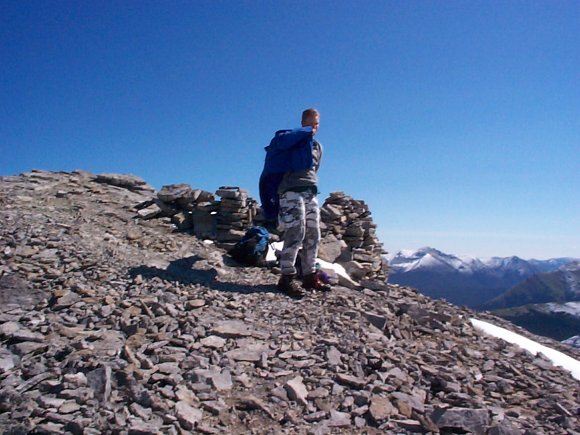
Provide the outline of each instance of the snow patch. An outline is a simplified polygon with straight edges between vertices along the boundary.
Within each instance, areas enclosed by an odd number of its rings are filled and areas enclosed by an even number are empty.
[[[470,320],[474,327],[490,335],[504,340],[510,343],[515,344],[535,355],[540,352],[553,362],[554,365],[559,366],[571,372],[572,376],[580,381],[580,361],[577,360],[556,350],[550,348],[506,329],[497,326],[487,322],[472,318]]]
[[[558,303],[551,302],[546,304],[545,305],[549,312],[565,313],[576,317],[580,317],[580,302],[567,302],[562,304]]]

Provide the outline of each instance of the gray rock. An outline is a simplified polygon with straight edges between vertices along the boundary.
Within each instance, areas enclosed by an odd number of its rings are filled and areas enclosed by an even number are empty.
[[[437,409],[431,414],[431,418],[436,425],[441,429],[457,431],[458,430],[476,433],[485,433],[486,429],[490,422],[489,414],[488,410],[484,409],[454,408],[450,408],[446,409]]]
[[[55,408],[57,409],[61,407],[66,401],[66,399],[59,398],[55,397],[45,396],[40,396],[37,400],[38,404],[44,408]]]
[[[260,361],[263,353],[268,351],[268,346],[264,344],[251,344],[241,348],[232,350],[227,352],[226,355],[233,360],[238,361],[256,362]]]
[[[345,269],[348,274],[355,280],[361,280],[370,273],[369,268],[360,263],[356,261],[347,261],[341,263]],[[364,280],[365,283],[369,282],[368,280]]]
[[[160,217],[163,213],[163,211],[159,206],[157,203],[152,204],[146,208],[141,209],[137,211],[137,215],[141,218],[146,220],[153,219]]]
[[[212,333],[226,338],[235,338],[248,337],[252,335],[252,331],[249,324],[242,321],[234,320],[230,320],[228,321],[224,321],[219,323],[212,328]]]
[[[382,332],[385,328],[388,322],[387,318],[383,316],[369,312],[364,312],[364,316],[371,324]]]
[[[307,399],[308,393],[307,389],[303,383],[303,379],[300,375],[286,382],[285,386],[289,399],[295,401],[304,405],[308,405]]]
[[[253,395],[246,395],[242,397],[237,397],[237,401],[236,406],[238,409],[249,410],[260,410],[264,412],[269,417],[274,420],[277,420],[275,415],[271,411],[267,405],[261,400]]]
[[[58,412],[62,414],[69,414],[74,413],[80,410],[81,408],[79,404],[78,404],[74,401],[66,401],[58,408]]]
[[[175,414],[181,426],[186,430],[191,430],[196,427],[197,424],[201,422],[203,416],[203,412],[199,409],[193,407],[187,403],[182,401],[178,401],[175,406]]]
[[[312,400],[315,399],[324,398],[329,397],[330,393],[326,388],[320,387],[308,392],[307,398]]]
[[[14,333],[22,329],[22,325],[21,325],[17,322],[11,321],[6,322],[1,325],[0,326],[0,336],[8,337],[12,337]]]
[[[179,385],[177,388],[175,395],[178,400],[192,406],[198,402],[197,398],[194,392],[190,390],[187,387]]]
[[[330,417],[327,421],[328,427],[349,427],[352,423],[350,414],[333,410],[330,410]]]
[[[10,350],[15,354],[22,357],[22,356],[30,354],[36,354],[42,352],[46,350],[48,346],[46,344],[34,342],[20,342],[22,343],[17,343],[10,346]]]
[[[216,191],[216,195],[226,199],[238,199],[243,197],[247,195],[247,193],[239,188],[237,187],[226,187],[222,186]]]
[[[326,355],[328,362],[331,366],[335,366],[340,364],[341,362],[341,357],[342,355],[340,351],[333,346],[331,346],[327,352]]]
[[[131,419],[131,421],[128,430],[128,435],[158,435],[160,432],[160,427],[149,422],[146,422],[142,420],[136,419]]]
[[[161,363],[156,366],[159,372],[165,374],[169,375],[176,374],[181,372],[181,369],[179,368],[179,364],[175,362],[168,362],[164,363]]]
[[[367,383],[365,379],[360,378],[350,375],[339,373],[336,376],[336,381],[344,385],[345,385],[356,388],[363,388],[365,387]]]
[[[203,346],[216,349],[220,349],[224,347],[226,343],[226,339],[216,336],[208,336],[210,337],[203,338],[200,342]]]
[[[128,190],[138,192],[154,192],[155,189],[147,184],[142,178],[132,175],[108,174],[98,174],[94,180],[98,183],[108,184],[111,185],[128,189]]]
[[[220,373],[215,375],[211,378],[213,386],[220,391],[224,391],[231,390],[233,384],[230,371],[225,370]]]
[[[78,302],[82,298],[78,294],[70,291],[66,291],[63,295],[57,298],[53,308],[55,311],[64,309],[69,307],[73,305]]]
[[[417,395],[413,395],[400,392],[394,392],[389,395],[392,399],[402,403],[407,404],[411,407],[418,412],[422,414],[425,412],[424,397],[420,397]]]
[[[319,422],[326,419],[328,415],[329,414],[325,411],[319,411],[317,412],[308,414],[303,417],[305,421],[311,423],[315,422]]]
[[[397,410],[392,404],[388,398],[375,395],[371,397],[369,411],[370,416],[375,422],[379,423],[397,414]]]
[[[318,256],[323,260],[333,263],[341,254],[343,249],[348,248],[345,242],[336,238],[333,234],[329,234],[320,241]]]
[[[163,186],[159,192],[157,192],[157,197],[162,201],[167,202],[171,202],[181,198],[193,198],[193,190],[189,184],[172,184]]]
[[[5,373],[12,369],[16,366],[17,362],[15,361],[17,361],[16,357],[11,354],[7,353],[9,354],[0,354],[0,373]]]
[[[112,371],[110,366],[105,366],[89,372],[86,376],[88,384],[93,391],[96,398],[103,402],[108,401],[111,395],[111,375]]]

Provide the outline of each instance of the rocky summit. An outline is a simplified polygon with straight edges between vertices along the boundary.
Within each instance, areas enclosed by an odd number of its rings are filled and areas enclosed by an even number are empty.
[[[121,175],[35,171],[17,176],[0,177],[0,429],[3,433],[140,434],[228,433],[287,434],[369,433],[577,434],[580,426],[580,382],[545,358],[475,330],[468,319],[475,317],[509,328],[580,359],[577,352],[554,341],[535,337],[500,319],[422,296],[411,288],[386,284],[378,272],[376,278],[362,280],[354,289],[336,285],[330,293],[311,293],[298,302],[276,291],[276,269],[239,267],[222,249],[186,231],[178,231],[170,216],[153,219],[138,208],[158,194],[139,177]],[[326,233],[351,246],[354,258],[358,255],[373,269],[373,261],[354,249],[378,250],[364,234],[373,227],[362,212],[362,222],[340,231],[342,194],[328,200]],[[247,198],[221,191],[217,195],[236,196],[226,203],[229,213],[239,215],[236,225],[243,222]],[[212,197],[184,189],[190,198]],[[170,192],[163,192],[166,203],[172,201]]]

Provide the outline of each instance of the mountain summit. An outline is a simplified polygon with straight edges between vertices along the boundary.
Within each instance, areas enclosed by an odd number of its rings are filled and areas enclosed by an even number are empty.
[[[311,293],[298,302],[276,291],[276,269],[241,267],[215,244],[178,229],[171,218],[145,219],[136,207],[157,195],[142,179],[117,176],[100,177],[85,172],[59,173],[37,171],[0,179],[0,433],[125,433],[129,434],[236,433],[473,433],[477,434],[566,433],[579,426],[580,382],[544,357],[485,334],[473,326],[470,319],[476,317],[514,331],[580,359],[576,350],[549,339],[540,339],[496,317],[475,312],[418,294],[415,290],[371,278],[354,290],[337,284],[329,294]]]

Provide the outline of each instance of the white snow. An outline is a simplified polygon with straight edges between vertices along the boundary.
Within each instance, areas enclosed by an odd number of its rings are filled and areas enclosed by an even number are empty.
[[[316,262],[319,263],[321,268],[326,271],[330,270],[334,271],[337,275],[340,275],[349,280],[351,280],[350,276],[348,274],[342,265],[335,263],[330,263],[325,261],[318,258],[317,257]]]
[[[545,304],[547,309],[551,312],[558,312],[565,313],[569,314],[573,316],[580,317],[580,302],[568,302],[561,304],[552,302]]]
[[[424,269],[427,270],[456,270],[461,273],[473,274],[474,269],[484,266],[481,262],[473,257],[464,256],[460,257],[444,253],[433,248],[426,247],[416,250],[402,250],[395,254],[388,254],[385,258],[390,264],[392,268],[405,273],[414,270]]]
[[[348,274],[342,265],[335,263],[330,263],[318,258],[317,257],[316,262],[319,263],[322,269],[328,271],[332,271],[348,280],[352,280]],[[276,242],[270,244],[266,257],[266,261],[273,261],[277,260],[275,252],[278,251],[282,251],[284,242]]]
[[[572,376],[580,381],[580,361],[577,360],[556,350],[550,348],[506,329],[497,326],[487,322],[472,318],[470,320],[474,327],[490,335],[504,340],[510,343],[515,344],[535,355],[539,352],[551,360],[554,365],[562,367],[571,372]]]
[[[428,268],[431,267],[435,267],[441,265],[443,262],[439,259],[428,253],[416,262],[415,261],[413,268],[411,269],[422,267]]]
[[[269,244],[269,248],[266,257],[266,261],[276,261],[277,259],[275,252],[277,251],[281,251],[283,247],[284,242],[275,242]]]
[[[482,258],[466,255],[458,255],[448,254],[433,248],[428,247],[424,247],[416,250],[402,250],[396,253],[387,254],[385,258],[389,263],[393,271],[400,273],[406,273],[413,270],[419,270],[424,268],[428,270],[436,270],[446,266],[457,270],[459,273],[471,275],[479,272],[510,271],[526,275],[535,271],[537,272],[555,270],[560,266],[574,259],[569,258],[561,258],[546,260],[525,260],[515,256],[509,257],[500,257]],[[424,257],[430,257],[434,258],[440,262],[427,261],[423,262]],[[579,268],[577,262],[573,269]]]

